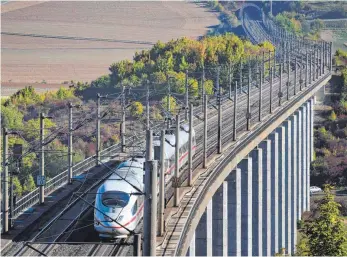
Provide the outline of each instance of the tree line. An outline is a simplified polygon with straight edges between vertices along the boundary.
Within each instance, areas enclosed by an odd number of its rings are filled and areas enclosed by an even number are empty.
[[[189,75],[188,83],[190,96],[198,98],[201,87],[201,74],[203,67],[206,71],[204,85],[207,94],[213,94],[215,83],[215,68],[223,64],[227,68],[221,70],[220,85],[229,80],[229,73],[234,77],[237,73],[237,66],[239,62],[274,49],[273,45],[268,42],[253,46],[249,41],[243,40],[232,34],[215,36],[209,36],[199,40],[181,38],[164,43],[159,41],[150,49],[135,53],[133,60],[124,60],[111,64],[109,68],[109,74],[100,77],[90,83],[72,82],[70,88],[63,87],[54,92],[38,93],[30,86],[20,90],[7,99],[3,99],[1,103],[1,117],[3,126],[20,132],[20,136],[10,136],[9,141],[10,152],[13,152],[14,144],[22,144],[24,149],[28,149],[33,143],[39,140],[39,112],[47,113],[54,118],[45,120],[46,133],[49,134],[63,126],[67,127],[68,116],[67,107],[69,102],[81,105],[81,109],[76,109],[76,113],[96,113],[96,102],[86,97],[86,92],[92,88],[101,93],[114,91],[122,85],[128,88],[139,88],[149,83],[159,90],[165,91],[169,82],[173,93],[181,94],[185,93],[185,77],[187,71]],[[67,165],[67,133],[60,135],[46,147],[46,174],[48,179],[63,171]],[[15,193],[19,196],[34,189],[34,179],[38,173],[38,155],[32,151],[23,158],[19,175],[14,177]],[[74,132],[73,159],[75,163],[95,153],[95,127],[93,122],[88,125],[86,124]],[[119,122],[109,119],[102,121],[101,129],[102,147],[106,147],[119,142]],[[143,100],[135,100],[128,109],[127,119],[143,119]],[[162,120],[162,110],[156,105],[152,105],[150,113],[152,120]],[[175,111],[177,105],[176,98],[164,96],[160,100],[165,107],[168,100],[171,104],[171,112]],[[113,102],[110,107],[111,111],[111,116],[120,109],[118,102]],[[78,120],[83,120],[83,117],[74,117]],[[16,169],[15,164],[9,169]]]

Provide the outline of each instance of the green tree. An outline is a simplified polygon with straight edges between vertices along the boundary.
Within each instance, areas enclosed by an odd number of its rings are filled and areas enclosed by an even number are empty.
[[[182,56],[181,61],[181,63],[179,65],[180,71],[184,71],[183,72],[187,70],[189,68],[189,64],[186,62],[185,57],[186,56]]]
[[[24,116],[16,107],[12,106],[1,106],[1,114],[2,126],[3,126],[9,129],[21,129],[23,126],[23,118]]]
[[[310,252],[308,239],[306,235],[304,233],[298,243],[295,255],[298,256],[309,256],[311,255]]]
[[[208,95],[212,95],[214,92],[214,88],[213,81],[211,80],[207,80],[204,82],[205,92]]]
[[[32,175],[30,174],[29,174],[25,181],[23,186],[23,190],[26,192],[30,192],[34,190],[36,187],[34,179]]]
[[[91,87],[102,88],[107,88],[111,86],[111,82],[110,77],[109,75],[104,75],[91,82]]]
[[[337,116],[334,110],[333,110],[330,115],[329,118],[329,120],[334,121],[337,119]]]
[[[64,87],[60,87],[58,91],[56,93],[56,98],[60,100],[68,99],[71,98],[75,97],[74,92],[72,89],[69,89]]]
[[[325,196],[318,208],[319,212],[319,216],[317,218],[310,222],[305,223],[304,233],[307,238],[307,243],[309,250],[310,255],[317,256],[343,256],[347,255],[347,252],[345,248],[345,245],[347,241],[346,229],[340,216],[340,209],[339,211],[340,204],[334,201],[334,196],[331,191],[333,187],[329,185],[325,185],[324,190]]]
[[[21,196],[23,192],[23,188],[17,176],[14,176],[13,179],[14,190],[14,194],[18,195],[16,196]]]
[[[176,110],[177,106],[176,99],[174,97],[170,96],[170,99],[168,96],[164,96],[166,97],[163,97],[161,101],[162,105],[165,109],[166,111],[167,109],[168,104],[168,100],[170,100],[170,110],[167,110],[172,113],[172,114],[176,114]]]
[[[143,113],[144,108],[141,102],[136,101],[131,104],[130,109],[131,115],[136,117],[140,117]]]
[[[32,139],[36,139],[39,137],[40,133],[40,118],[36,118],[38,119],[32,119],[27,122],[24,128],[25,133],[28,138]],[[45,129],[48,129],[56,126],[56,125],[53,121],[49,119],[45,119],[44,122]]]
[[[199,90],[199,84],[197,80],[193,78],[189,78],[188,81],[189,88],[189,92],[190,96],[194,96],[194,97],[198,96]]]
[[[40,96],[40,95],[36,93],[35,89],[31,86],[28,86],[24,88],[19,90],[14,94],[9,98],[11,99],[6,100],[5,105],[6,106],[11,105],[9,104],[18,105],[26,105],[33,104],[37,103],[41,101]]]

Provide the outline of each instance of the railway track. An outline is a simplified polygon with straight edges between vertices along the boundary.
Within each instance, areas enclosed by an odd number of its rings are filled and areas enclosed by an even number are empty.
[[[54,243],[66,240],[66,235],[77,228],[73,227],[79,219],[83,217],[85,213],[92,209],[92,206],[88,205],[85,201],[93,203],[96,192],[101,183],[112,174],[111,170],[100,178],[96,179],[87,179],[83,182],[79,191],[74,194],[76,196],[71,198],[69,204],[39,231],[31,240],[27,242],[17,251],[12,255],[19,256],[28,256],[47,255],[55,248]],[[35,247],[31,246],[35,243]],[[7,254],[11,256],[11,253]]]

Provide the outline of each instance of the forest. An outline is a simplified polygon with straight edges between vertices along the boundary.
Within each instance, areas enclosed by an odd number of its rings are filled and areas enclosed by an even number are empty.
[[[314,144],[315,148],[315,160],[311,165],[311,184],[321,186],[324,184],[331,184],[337,186],[347,186],[347,119],[347,65],[342,65],[339,74],[335,76],[336,91],[337,95],[333,96],[329,104],[331,107],[331,111],[326,111],[324,115],[326,119],[322,126],[315,130],[315,140]],[[345,64],[347,60],[347,53],[341,50],[337,50],[335,57],[335,62]]]
[[[274,46],[268,42],[255,45],[232,34],[226,34],[215,36],[208,36],[198,40],[182,38],[165,43],[157,42],[152,49],[135,53],[133,60],[124,60],[110,64],[109,73],[96,79],[90,83],[72,82],[70,87],[62,88],[55,92],[38,93],[30,86],[20,90],[7,99],[2,99],[1,106],[1,117],[3,126],[19,134],[9,136],[9,148],[11,164],[10,170],[17,170],[17,163],[12,155],[14,144],[23,144],[23,158],[18,176],[14,176],[15,193],[18,197],[35,189],[34,179],[38,173],[39,119],[39,113],[44,112],[53,118],[45,120],[45,133],[51,141],[45,148],[46,175],[48,180],[63,171],[67,168],[68,106],[70,102],[81,107],[74,109],[73,156],[73,162],[76,163],[89,156],[95,154],[96,134],[95,130],[96,118],[95,92],[103,94],[116,92],[122,86],[129,88],[143,88],[149,84],[153,93],[152,98],[162,92],[160,101],[151,102],[151,119],[156,120],[162,119],[164,106],[168,100],[166,95],[168,82],[174,95],[169,99],[171,104],[171,112],[175,112],[179,102],[179,95],[185,93],[185,85],[186,71],[189,77],[188,82],[190,96],[195,99],[200,97],[202,69],[205,70],[204,86],[207,94],[213,94],[217,67],[222,66],[219,84],[224,86],[228,79],[236,75],[236,68],[240,61],[244,62],[249,58],[254,58],[262,53],[274,50]],[[103,148],[119,142],[119,121],[115,118],[119,113],[119,100],[104,101],[108,111],[101,121],[101,139]],[[127,120],[143,122],[143,96],[131,100],[127,112]]]

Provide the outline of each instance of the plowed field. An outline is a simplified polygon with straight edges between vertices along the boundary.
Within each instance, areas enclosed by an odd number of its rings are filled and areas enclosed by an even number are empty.
[[[1,81],[3,86],[10,87],[18,83],[38,83],[45,81],[49,84],[59,84],[65,81],[90,81],[101,75],[108,73],[108,68],[111,63],[125,58],[131,59],[136,51],[149,48],[158,40],[165,41],[184,36],[195,38],[204,34],[210,27],[219,23],[216,14],[196,4],[187,2],[147,1],[110,2],[72,1],[63,2],[10,2],[2,5],[2,22],[1,29],[2,53],[1,62],[2,76]]]

